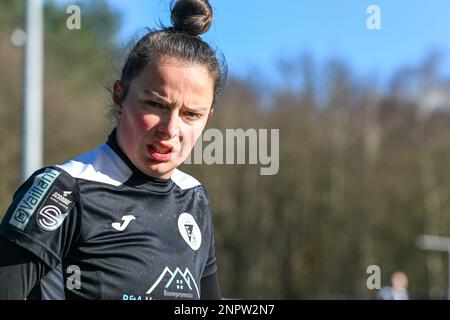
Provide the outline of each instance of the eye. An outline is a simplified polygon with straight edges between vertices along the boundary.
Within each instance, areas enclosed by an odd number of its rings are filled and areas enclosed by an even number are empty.
[[[161,109],[165,109],[165,106],[162,104],[156,101],[148,100],[146,100],[144,101],[145,105],[152,107]]]
[[[184,113],[185,117],[189,119],[190,120],[195,120],[201,118],[202,115],[198,113],[190,111],[185,111]]]

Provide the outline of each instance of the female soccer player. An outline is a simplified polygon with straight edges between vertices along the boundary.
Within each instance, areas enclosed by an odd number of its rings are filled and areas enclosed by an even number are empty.
[[[0,227],[0,299],[209,299],[221,299],[217,274],[211,208],[206,191],[197,180],[177,169],[189,154],[213,113],[215,100],[225,81],[226,71],[214,50],[199,37],[210,28],[213,10],[207,0],[178,0],[172,8],[172,27],[151,31],[141,38],[130,51],[119,80],[114,83],[113,90],[114,109],[117,125],[103,145],[62,165],[47,167],[37,171],[18,189]]]

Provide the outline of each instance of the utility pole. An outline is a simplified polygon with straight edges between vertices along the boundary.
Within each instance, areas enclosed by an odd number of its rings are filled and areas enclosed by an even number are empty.
[[[424,250],[437,251],[442,252],[446,252],[448,257],[448,272],[447,276],[448,278],[447,299],[450,300],[450,237],[444,237],[428,235],[422,235],[417,238],[417,243],[418,247]]]
[[[26,35],[24,73],[23,91],[22,140],[22,167],[21,180],[24,181],[36,170],[42,166],[43,129],[42,131],[43,114],[42,108],[43,100],[43,0],[28,0],[26,11]]]

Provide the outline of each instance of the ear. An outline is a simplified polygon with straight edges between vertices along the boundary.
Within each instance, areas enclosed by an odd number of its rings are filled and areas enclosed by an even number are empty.
[[[215,110],[212,106],[211,108],[208,115],[208,119],[212,117],[214,113],[214,109]]]
[[[121,99],[123,94],[123,87],[122,83],[118,80],[117,79],[114,83],[113,88],[113,100],[116,114],[119,120],[121,118],[123,110],[122,109],[122,103]]]

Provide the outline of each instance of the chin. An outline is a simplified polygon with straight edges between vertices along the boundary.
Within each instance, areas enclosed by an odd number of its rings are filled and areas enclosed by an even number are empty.
[[[158,178],[165,179],[169,179],[171,176],[176,167],[174,164],[171,164],[163,163],[161,164],[151,165],[147,173],[149,175]]]

